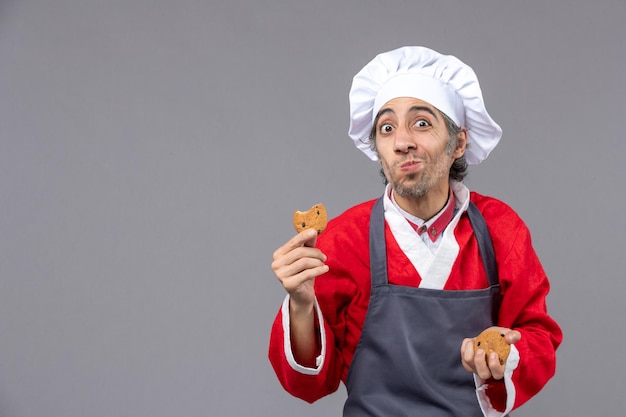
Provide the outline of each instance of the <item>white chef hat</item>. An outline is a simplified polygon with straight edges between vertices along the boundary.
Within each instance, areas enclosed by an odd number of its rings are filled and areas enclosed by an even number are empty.
[[[354,77],[349,96],[350,104],[350,122],[349,135],[359,149],[374,161],[378,160],[376,153],[370,148],[369,136],[379,109],[389,100],[400,97],[411,97],[426,101],[451,118],[458,126],[465,127],[468,133],[468,146],[465,153],[467,164],[476,165],[483,161],[495,147],[501,138],[502,130],[487,113],[478,80],[473,70],[454,56],[444,55],[425,47],[415,46],[407,46],[378,55]]]

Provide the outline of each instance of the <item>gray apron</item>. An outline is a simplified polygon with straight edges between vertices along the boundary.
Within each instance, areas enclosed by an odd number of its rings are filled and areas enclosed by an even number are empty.
[[[437,290],[388,284],[383,201],[381,196],[372,209],[370,227],[371,296],[360,340],[348,373],[346,384],[348,395],[344,408],[344,417],[382,416],[395,417],[412,416],[435,417],[482,417],[472,374],[466,371],[461,364],[460,347],[464,338],[474,336],[486,328],[494,325],[499,303],[499,285],[493,248],[484,219],[474,204],[470,202],[468,213],[479,247],[488,278],[489,289],[459,291]],[[466,271],[471,275],[477,271]]]

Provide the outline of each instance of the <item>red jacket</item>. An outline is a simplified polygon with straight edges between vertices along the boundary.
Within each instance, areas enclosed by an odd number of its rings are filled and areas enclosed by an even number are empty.
[[[351,208],[330,222],[318,239],[317,246],[328,258],[329,272],[316,278],[315,285],[316,298],[323,317],[322,322],[325,353],[317,369],[295,370],[288,358],[290,349],[283,328],[283,308],[279,311],[271,331],[269,357],[280,382],[289,393],[306,401],[312,402],[337,390],[340,381],[346,382],[348,370],[361,334],[370,296],[369,241],[369,227],[370,213],[375,199]],[[513,386],[508,395],[514,395],[513,409],[519,407],[539,391],[554,374],[556,363],[555,352],[562,339],[562,333],[556,322],[548,315],[545,302],[549,289],[549,282],[531,243],[529,231],[517,214],[507,205],[501,201],[472,192],[470,198],[484,216],[494,245],[502,295],[498,325],[519,330],[523,337],[515,345],[521,359],[511,378]],[[453,232],[460,249],[443,290],[463,290],[487,288],[487,281],[477,244],[467,214],[463,213]],[[421,278],[413,265],[398,245],[387,223],[385,227],[388,256],[388,278],[391,285],[419,286]],[[492,408],[502,411],[505,407],[507,394],[504,381],[489,380],[485,392]]]

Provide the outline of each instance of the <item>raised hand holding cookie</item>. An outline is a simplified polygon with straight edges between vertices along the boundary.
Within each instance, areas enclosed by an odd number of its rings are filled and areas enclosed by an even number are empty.
[[[315,205],[306,212],[294,211],[293,224],[298,234],[274,252],[273,257],[272,268],[278,279],[291,297],[291,305],[297,308],[307,309],[311,308],[314,298],[313,282],[315,277],[328,271],[328,267],[324,264],[326,257],[320,250],[315,248],[316,236],[323,231],[327,223],[327,214],[324,205],[320,203]]]

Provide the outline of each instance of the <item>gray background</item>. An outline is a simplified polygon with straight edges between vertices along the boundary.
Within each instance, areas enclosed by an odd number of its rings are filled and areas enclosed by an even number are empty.
[[[505,131],[502,141],[487,161],[471,170],[467,183],[474,190],[501,198],[513,206],[530,226],[537,250],[553,283],[548,308],[564,329],[565,341],[558,353],[558,376],[516,416],[621,416],[625,408],[624,351],[626,286],[624,198],[624,123],[626,4],[623,0],[581,1],[287,1],[3,0],[0,11],[0,417],[141,416],[339,416],[345,389],[310,406],[282,391],[266,358],[269,329],[284,293],[269,267],[273,250],[292,236],[291,213],[322,200],[332,216],[383,191],[377,166],[354,148],[348,137],[348,93],[352,76],[377,53],[408,44],[424,45],[460,57],[478,72],[489,112]]]

